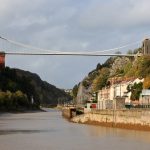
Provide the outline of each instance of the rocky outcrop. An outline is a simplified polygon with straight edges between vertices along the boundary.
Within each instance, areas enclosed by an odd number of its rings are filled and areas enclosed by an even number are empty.
[[[110,70],[110,76],[112,76],[116,74],[116,72],[117,74],[119,70],[121,72],[124,68],[130,61],[130,59],[126,57],[117,57],[112,65],[112,66]]]
[[[86,103],[86,101],[87,101],[91,98],[90,89],[91,91],[90,87],[86,88],[85,85],[84,87],[82,81],[79,86],[76,100],[78,105],[80,105],[81,103],[81,105]]]

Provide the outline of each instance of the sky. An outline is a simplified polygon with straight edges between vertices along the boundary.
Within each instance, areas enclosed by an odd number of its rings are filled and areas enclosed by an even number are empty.
[[[48,0],[0,0],[0,35],[12,40],[27,44],[33,46],[50,50],[69,51],[95,51],[113,48],[131,43],[150,37],[150,0],[126,0],[124,1],[118,0]],[[44,80],[60,88],[72,88],[74,85],[79,83],[89,72],[95,68],[98,63],[103,63],[108,58],[104,57],[88,57],[66,56],[6,56],[6,65],[15,68],[19,68],[39,74],[42,80]],[[140,44],[124,49],[123,51],[136,48],[140,46]],[[4,43],[0,42],[0,46]]]

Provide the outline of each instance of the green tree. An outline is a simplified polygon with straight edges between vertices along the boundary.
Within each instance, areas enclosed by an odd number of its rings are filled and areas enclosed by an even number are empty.
[[[73,98],[76,98],[78,90],[78,85],[75,85],[73,88],[72,92],[73,94]]]
[[[132,50],[128,50],[127,54],[133,54],[133,51]]]
[[[96,69],[97,70],[98,70],[102,69],[102,65],[99,63],[98,62]]]
[[[128,88],[127,89],[129,93],[131,90],[131,100],[139,100],[140,94],[142,91],[143,87],[143,83],[141,81],[140,83],[136,84],[138,83],[134,83],[134,85],[130,86],[132,85],[128,86]]]
[[[21,107],[26,107],[26,108],[29,106],[29,102],[26,94],[25,94],[20,91],[16,91],[15,93],[15,97],[17,102],[17,105]]]
[[[142,58],[141,56],[139,65],[138,69],[138,73],[141,77],[145,77],[150,74],[150,56],[145,56],[143,57]]]

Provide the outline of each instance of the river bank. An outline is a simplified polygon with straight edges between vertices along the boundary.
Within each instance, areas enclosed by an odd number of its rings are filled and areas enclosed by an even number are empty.
[[[74,117],[69,120],[75,123],[87,124],[103,126],[107,127],[120,128],[126,129],[137,130],[150,131],[150,111],[148,110],[111,110],[103,110],[99,111],[94,111],[90,113],[85,114],[77,116]]]

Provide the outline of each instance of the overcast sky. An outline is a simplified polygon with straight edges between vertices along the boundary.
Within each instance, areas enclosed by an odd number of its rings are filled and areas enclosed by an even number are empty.
[[[123,0],[125,1],[117,0],[0,0],[0,35],[16,41],[42,48],[54,50],[69,51],[94,51],[112,48],[138,41],[150,36],[150,0]],[[52,56],[6,56],[6,66],[14,67],[30,71],[39,74],[42,79],[60,88],[71,88],[85,77],[87,73],[96,67],[97,63],[103,63],[106,58],[102,57],[86,57]],[[129,46],[126,50],[134,48]],[[138,47],[139,45],[134,46]]]

